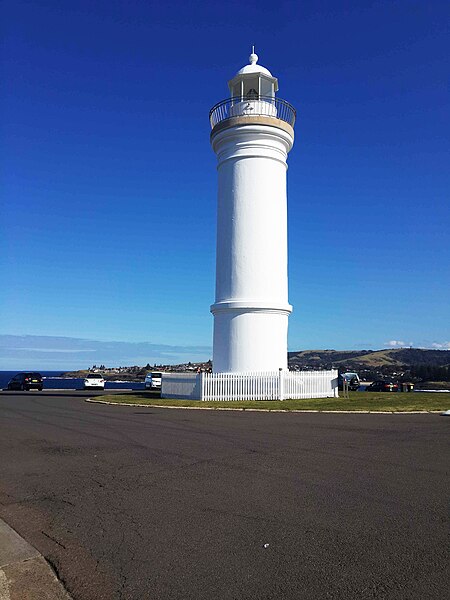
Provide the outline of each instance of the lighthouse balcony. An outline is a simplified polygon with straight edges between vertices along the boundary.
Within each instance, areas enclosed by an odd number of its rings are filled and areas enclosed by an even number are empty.
[[[281,120],[287,123],[293,128],[296,116],[296,111],[293,106],[283,99],[271,96],[262,96],[256,95],[256,97],[246,98],[241,96],[229,98],[218,103],[210,110],[210,122],[212,130],[218,124],[232,118],[247,117],[251,116],[258,117],[270,117]]]

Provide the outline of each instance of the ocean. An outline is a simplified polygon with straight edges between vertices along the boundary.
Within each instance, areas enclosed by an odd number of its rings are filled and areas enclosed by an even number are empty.
[[[61,371],[39,371],[43,378],[44,385],[44,389],[73,389],[82,390],[84,386],[82,378],[75,378],[67,379],[61,377],[62,373]],[[105,381],[105,389],[127,389],[140,390],[144,389],[144,382]],[[6,389],[9,380],[15,375],[22,371],[18,370],[19,371],[0,371],[0,389]]]

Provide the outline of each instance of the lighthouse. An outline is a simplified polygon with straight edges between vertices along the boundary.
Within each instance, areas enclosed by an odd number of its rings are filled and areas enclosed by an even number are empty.
[[[258,64],[258,57],[253,50],[248,63],[228,82],[230,97],[214,106],[210,111],[211,133],[211,144],[218,161],[218,193],[215,303],[210,307],[214,317],[213,370],[218,373],[252,373],[283,370],[287,369],[287,344],[288,318],[292,310],[288,300],[287,207],[286,179],[288,154],[293,145],[294,135],[295,109],[287,102],[277,97],[278,81],[269,70]]]

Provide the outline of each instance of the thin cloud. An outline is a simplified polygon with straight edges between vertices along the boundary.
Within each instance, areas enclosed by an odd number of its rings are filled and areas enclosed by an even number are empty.
[[[432,348],[437,349],[450,350],[450,341],[446,341],[448,342],[443,342],[439,343],[435,342],[431,344]]]
[[[387,345],[393,348],[398,348],[405,347],[406,345],[404,341],[394,340],[390,340],[392,341],[387,342]]]
[[[107,342],[75,338],[48,336],[24,336],[0,335],[0,369],[40,368],[69,370],[89,367],[95,364],[104,364],[108,366],[124,366],[154,364],[177,364],[187,362],[199,362],[211,358],[212,350],[210,346],[174,346],[144,342]]]

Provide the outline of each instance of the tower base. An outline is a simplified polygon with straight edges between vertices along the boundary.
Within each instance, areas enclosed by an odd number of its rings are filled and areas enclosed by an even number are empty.
[[[219,373],[227,373],[264,372],[282,369],[287,371],[287,343],[288,317],[292,309],[290,305],[282,307],[275,307],[259,306],[255,302],[250,306],[243,302],[230,302],[216,303],[211,307],[211,311],[214,315],[214,348],[213,371]]]

